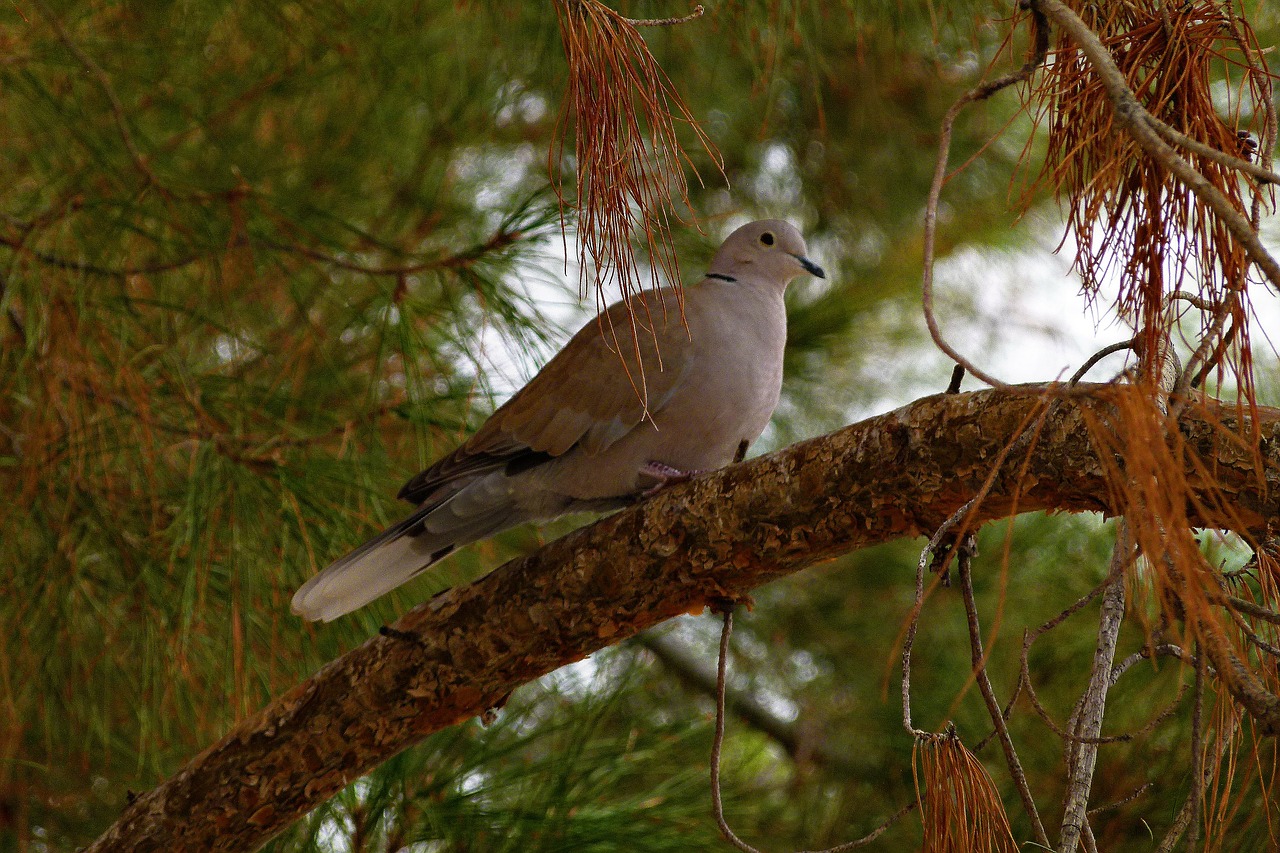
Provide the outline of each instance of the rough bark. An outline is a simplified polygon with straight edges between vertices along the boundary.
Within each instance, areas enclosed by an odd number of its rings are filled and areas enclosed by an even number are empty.
[[[472,584],[415,607],[394,626],[417,639],[375,637],[327,666],[238,726],[159,787],[138,797],[90,850],[253,849],[371,768],[433,732],[493,708],[521,684],[716,598],[733,598],[827,557],[931,530],[984,486],[998,457],[1044,401],[1032,388],[931,396],[892,412],[692,481],[564,537]],[[1035,443],[1019,442],[976,513],[981,521],[1033,510],[1108,511],[1113,495],[1082,418],[1085,406],[1105,415],[1107,389],[1084,385],[1055,403]],[[1193,484],[1229,495],[1247,533],[1258,534],[1280,511],[1280,409],[1259,409],[1257,424],[1231,406],[1190,407],[1180,426],[1216,480]],[[1224,519],[1203,518],[1204,527],[1227,526]]]

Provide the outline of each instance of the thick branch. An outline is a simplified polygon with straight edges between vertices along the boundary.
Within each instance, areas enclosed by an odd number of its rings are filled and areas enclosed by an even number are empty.
[[[458,588],[411,610],[394,626],[419,638],[374,637],[240,724],[161,786],[139,797],[89,850],[252,849],[380,763],[434,732],[494,707],[520,685],[717,597],[733,597],[834,555],[934,529],[984,485],[998,451],[1018,432],[1040,401],[1035,389],[1017,388],[928,397],[907,407],[698,479],[562,538],[466,587]],[[1026,463],[1014,458],[970,518],[974,524],[1015,512],[1108,510],[1112,493],[1081,415],[1086,406],[1105,419],[1105,386],[1082,386],[1054,407]],[[1215,483],[1190,474],[1196,489],[1216,488],[1228,495],[1248,534],[1260,535],[1268,519],[1280,514],[1280,410],[1259,409],[1262,473],[1247,442],[1254,429],[1233,406],[1192,407],[1183,416],[1183,429]],[[1226,519],[1202,518],[1204,526],[1229,526]]]

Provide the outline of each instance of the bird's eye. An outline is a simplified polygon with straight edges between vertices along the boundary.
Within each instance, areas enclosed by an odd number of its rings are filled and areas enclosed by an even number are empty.
[[[760,242],[767,246],[773,245],[775,241],[774,235],[770,232],[764,232],[760,237]]]

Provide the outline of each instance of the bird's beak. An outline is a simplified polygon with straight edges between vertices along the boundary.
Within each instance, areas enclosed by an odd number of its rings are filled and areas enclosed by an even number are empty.
[[[825,279],[825,274],[822,268],[807,258],[793,253],[792,255],[808,273],[816,277]]]

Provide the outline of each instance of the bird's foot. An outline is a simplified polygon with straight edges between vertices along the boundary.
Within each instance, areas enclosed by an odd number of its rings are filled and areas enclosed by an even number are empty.
[[[651,460],[640,469],[640,475],[657,481],[655,485],[643,492],[642,497],[648,497],[672,485],[687,481],[693,477],[706,472],[702,470],[683,471],[661,462]]]

